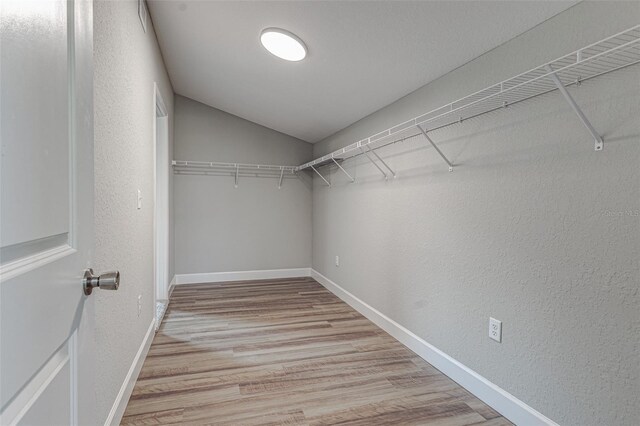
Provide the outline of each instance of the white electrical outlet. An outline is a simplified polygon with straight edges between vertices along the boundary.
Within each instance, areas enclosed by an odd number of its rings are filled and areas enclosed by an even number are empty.
[[[137,308],[138,306],[138,317],[140,317],[142,309],[142,296],[140,293],[138,296]]]
[[[340,261],[339,256],[335,256],[335,266],[338,267],[339,267],[340,263]]]
[[[142,193],[140,189],[138,189],[137,192],[137,209],[141,209],[142,205]]]
[[[502,336],[502,322],[498,320],[491,317],[490,316],[489,327],[489,337],[494,340],[498,342],[501,342]]]

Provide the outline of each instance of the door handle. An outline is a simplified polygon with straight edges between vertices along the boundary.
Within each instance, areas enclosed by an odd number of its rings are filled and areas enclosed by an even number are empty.
[[[85,295],[91,295],[93,288],[97,287],[106,290],[118,290],[120,279],[120,275],[119,271],[115,271],[109,272],[96,276],[91,268],[85,270],[83,280],[82,282]]]

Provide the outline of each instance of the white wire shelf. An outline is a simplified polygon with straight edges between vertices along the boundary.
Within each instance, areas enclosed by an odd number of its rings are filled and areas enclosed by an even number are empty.
[[[184,161],[174,160],[172,163],[175,169],[234,169],[239,168],[243,170],[254,170],[274,172],[278,173],[283,170],[286,172],[294,173],[296,166],[272,165],[253,164],[243,163],[208,162],[198,161]]]
[[[215,162],[191,161],[185,161],[175,160],[171,162],[174,169],[174,174],[191,175],[232,176],[235,178],[235,186],[238,187],[238,181],[240,177],[267,177],[278,178],[278,188],[281,188],[284,179],[292,177],[296,177],[296,166],[272,165],[237,163]]]
[[[596,152],[603,149],[604,141],[590,123],[566,88],[607,73],[640,63],[640,24],[629,29],[491,86],[406,121],[299,166],[268,165],[191,161],[173,161],[175,174],[234,175],[236,187],[240,176],[279,176],[279,189],[285,177],[296,177],[296,172],[311,168],[328,186],[332,186],[316,168],[329,164],[335,164],[352,182],[356,180],[340,165],[341,161],[359,155],[364,155],[373,163],[386,179],[396,174],[375,150],[382,147],[422,135],[449,166],[449,171],[453,170],[454,165],[438,147],[428,133],[435,130],[456,124],[475,117],[557,90],[562,94],[594,139]]]
[[[416,117],[306,163],[296,167],[297,171],[310,168],[314,169],[321,166],[358,155],[365,154],[377,166],[370,154],[375,154],[379,161],[395,176],[393,172],[373,150],[422,134],[448,164],[451,171],[453,165],[428,136],[428,132],[455,124],[559,89],[595,138],[595,150],[603,150],[603,140],[595,131],[564,87],[572,85],[578,85],[587,80],[640,62],[640,25],[629,29],[554,60]],[[387,178],[386,172],[378,167]]]

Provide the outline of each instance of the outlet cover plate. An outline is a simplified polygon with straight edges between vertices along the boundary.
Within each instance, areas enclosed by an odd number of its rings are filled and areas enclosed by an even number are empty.
[[[502,322],[499,320],[490,317],[489,326],[489,337],[494,340],[498,342],[501,342],[502,338]]]

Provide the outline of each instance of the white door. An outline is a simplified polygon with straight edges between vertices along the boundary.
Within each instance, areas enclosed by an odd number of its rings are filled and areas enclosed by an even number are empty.
[[[93,241],[93,137],[92,3],[85,0],[0,0],[0,87],[1,91],[0,234],[0,424],[50,425],[95,424],[92,416],[95,399],[91,375],[94,353],[92,342],[92,297],[83,295],[82,274],[90,264]]]

